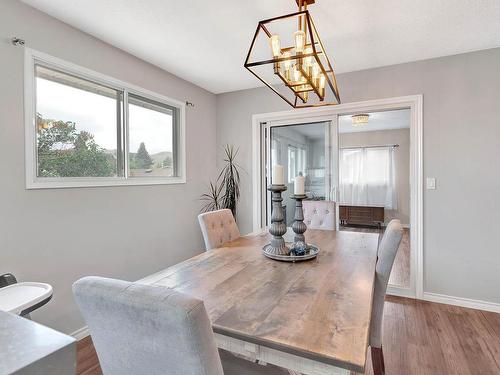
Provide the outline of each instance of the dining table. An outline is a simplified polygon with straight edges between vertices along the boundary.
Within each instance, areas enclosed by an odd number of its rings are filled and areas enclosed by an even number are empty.
[[[270,259],[263,255],[262,248],[272,238],[264,227],[263,229],[225,244],[220,248],[207,251],[140,280],[139,283],[165,286],[198,298],[203,301],[212,325],[216,343],[218,347],[262,364],[273,364],[287,369],[292,373],[315,375],[348,374],[352,371],[363,373],[365,369],[369,336],[377,256],[378,234],[370,233],[308,229],[305,234],[307,242],[316,246],[321,250],[315,259],[299,262],[287,262]]]

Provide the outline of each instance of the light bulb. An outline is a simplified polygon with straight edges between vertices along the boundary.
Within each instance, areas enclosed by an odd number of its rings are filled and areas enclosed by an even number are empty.
[[[280,40],[279,35],[275,35],[277,34],[270,36],[270,43],[272,51],[273,57],[275,58],[279,58],[281,54]]]
[[[313,57],[311,56],[304,58],[304,64],[306,69],[309,69],[312,65],[313,61]],[[312,54],[313,52],[312,48],[309,45],[307,48],[306,46],[305,52],[306,56],[308,54]]]
[[[295,82],[299,82],[301,79],[301,74],[298,68],[296,67],[298,66],[294,66],[293,73],[293,81]]]
[[[308,101],[308,94],[309,94],[307,91],[302,93],[303,101],[306,102]]]
[[[295,50],[297,54],[302,54],[304,50],[305,42],[305,35],[304,31],[300,30],[299,30],[294,33],[295,46]]]
[[[316,81],[319,77],[320,72],[320,68],[318,64],[316,63],[314,63],[312,67],[312,79]]]
[[[321,74],[320,77],[319,82],[319,86],[320,90],[324,90],[325,86],[326,78],[324,74]]]
[[[284,61],[285,70],[289,70],[291,66],[291,61],[290,59],[291,55],[288,51],[284,53],[283,57],[287,59],[287,60]]]
[[[325,95],[325,88],[326,78],[324,74],[321,74],[319,80],[319,86],[320,100],[323,100]]]

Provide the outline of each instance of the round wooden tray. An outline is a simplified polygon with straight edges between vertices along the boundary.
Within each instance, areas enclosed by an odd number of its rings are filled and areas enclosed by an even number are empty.
[[[308,260],[315,258],[318,254],[320,250],[318,247],[312,244],[308,244],[308,249],[306,254],[300,256],[294,255],[279,255],[266,252],[266,246],[263,247],[263,254],[267,257],[276,260],[290,262],[296,262]],[[290,249],[293,244],[294,243],[288,242],[286,244]]]

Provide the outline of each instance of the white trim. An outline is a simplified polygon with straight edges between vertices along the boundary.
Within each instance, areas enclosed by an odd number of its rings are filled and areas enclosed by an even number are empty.
[[[411,223],[410,227],[412,248],[411,255],[411,264],[410,287],[408,297],[416,297],[422,300],[423,294],[423,173],[423,95],[417,95],[406,96],[341,104],[335,106],[314,108],[306,108],[252,115],[252,164],[253,210],[253,232],[261,227],[261,170],[261,123],[273,121],[296,122],[314,122],[319,119],[361,112],[368,112],[406,108],[410,108],[412,115],[410,128],[411,140],[410,160],[411,168],[410,172],[411,180]]]
[[[388,285],[387,287],[386,294],[389,295],[408,298],[414,299],[415,298],[415,294],[414,290],[408,288],[395,285]]]
[[[90,333],[87,325],[77,330],[70,334],[72,337],[79,341],[90,335]]]
[[[29,48],[25,48],[24,65],[24,105],[25,139],[25,167],[26,189],[64,188],[83,187],[118,186],[143,185],[174,184],[181,184],[186,183],[186,103],[170,98],[143,88],[77,65]],[[177,151],[179,176],[171,177],[139,177],[127,178],[123,177],[101,178],[38,178],[36,168],[36,150],[35,81],[34,69],[36,61],[51,67],[118,90],[133,94],[177,108],[179,112],[179,134],[177,142],[178,152]]]
[[[500,313],[500,303],[495,303],[486,301],[470,299],[461,297],[457,297],[434,293],[428,292],[424,292],[422,299],[426,301],[451,305],[469,308],[480,310],[493,312]]]

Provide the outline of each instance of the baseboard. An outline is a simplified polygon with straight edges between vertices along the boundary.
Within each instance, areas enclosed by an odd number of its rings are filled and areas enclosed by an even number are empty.
[[[77,330],[70,334],[70,335],[78,341],[90,335],[87,325]]]
[[[422,299],[426,301],[452,305],[469,308],[480,310],[493,312],[500,313],[500,303],[494,303],[485,301],[469,299],[468,298],[456,297],[434,293],[424,292]]]
[[[401,287],[392,285],[388,285],[386,293],[389,295],[401,297],[410,298],[415,298],[415,292],[412,290],[408,288]]]

